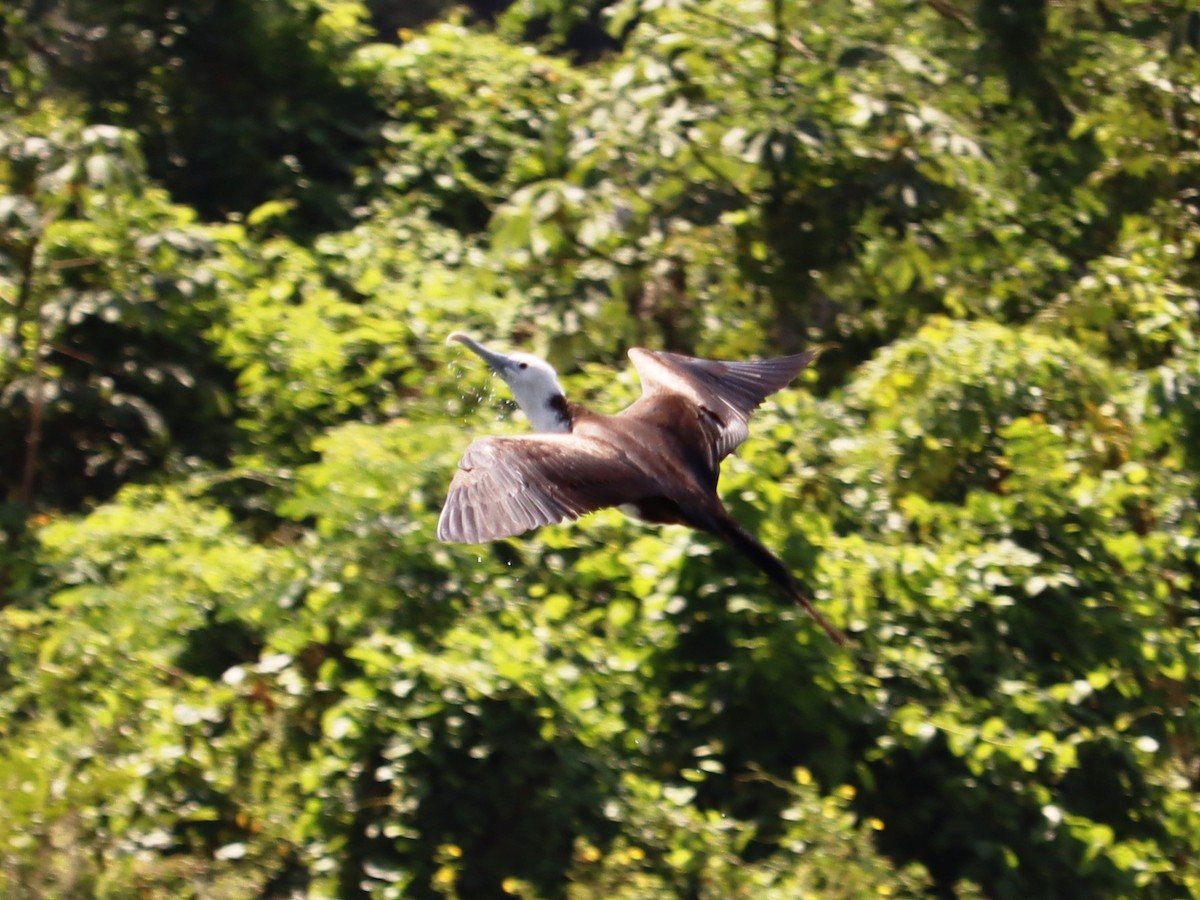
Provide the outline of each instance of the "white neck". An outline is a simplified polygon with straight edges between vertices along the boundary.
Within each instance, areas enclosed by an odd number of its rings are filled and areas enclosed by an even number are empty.
[[[565,433],[570,431],[570,421],[566,414],[565,395],[561,393],[553,394],[538,393],[531,396],[528,392],[514,391],[515,398],[528,419],[534,431],[542,433]]]

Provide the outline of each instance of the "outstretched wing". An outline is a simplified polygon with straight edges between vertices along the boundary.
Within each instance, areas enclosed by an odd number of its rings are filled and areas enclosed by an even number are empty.
[[[646,415],[660,407],[663,395],[676,394],[698,407],[703,415],[702,427],[715,467],[747,438],[749,415],[771,394],[786,386],[819,355],[823,348],[816,348],[797,355],[754,361],[720,361],[700,359],[668,352],[633,348],[628,354],[642,381],[643,397],[624,411],[623,415]]]
[[[639,499],[649,493],[650,479],[618,449],[606,443],[569,434],[487,437],[478,439],[468,446],[454,477],[438,523],[437,536],[442,541],[477,543],[513,536],[538,527],[580,517],[589,512]]]

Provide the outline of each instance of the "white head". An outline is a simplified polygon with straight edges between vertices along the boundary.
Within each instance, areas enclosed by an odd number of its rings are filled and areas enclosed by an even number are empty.
[[[509,386],[515,399],[537,432],[565,432],[571,430],[565,404],[565,394],[554,369],[545,360],[527,353],[504,354],[488,348],[461,332],[453,332],[446,341],[460,341],[484,360]]]

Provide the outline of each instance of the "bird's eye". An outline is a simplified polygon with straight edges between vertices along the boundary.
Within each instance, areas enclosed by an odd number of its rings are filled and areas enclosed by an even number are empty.
[[[518,367],[523,370],[528,368],[528,363],[524,362],[520,362],[522,363],[519,363]]]

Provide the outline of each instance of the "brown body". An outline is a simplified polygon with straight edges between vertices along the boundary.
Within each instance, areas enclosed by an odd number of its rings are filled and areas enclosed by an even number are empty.
[[[510,536],[606,507],[619,506],[650,522],[686,525],[726,540],[804,607],[836,642],[845,643],[845,637],[820,615],[786,565],[729,516],[716,491],[721,463],[748,435],[748,416],[767,396],[787,385],[818,353],[751,362],[718,362],[635,348],[629,352],[643,382],[643,397],[616,415],[599,414],[565,399],[549,366],[533,357],[505,357],[462,337],[508,381],[531,421],[544,423],[550,433],[480,438],[467,447],[438,525],[439,539],[472,543]]]

